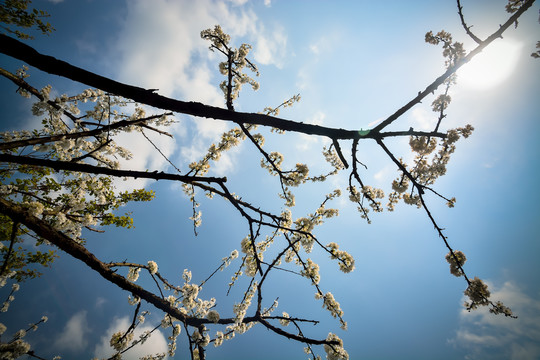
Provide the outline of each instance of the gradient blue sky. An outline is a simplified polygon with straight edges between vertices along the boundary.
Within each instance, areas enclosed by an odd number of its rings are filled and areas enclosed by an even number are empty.
[[[457,198],[456,208],[448,209],[435,198],[430,198],[431,209],[453,246],[467,254],[466,272],[488,282],[494,300],[502,300],[520,317],[516,320],[492,316],[484,310],[468,313],[462,307],[465,282],[451,275],[444,257],[447,251],[423,211],[400,204],[395,212],[373,215],[369,226],[345,197],[334,202],[342,214],[315,231],[323,243],[335,241],[356,258],[356,271],[345,276],[322,253],[313,253],[323,268],[321,286],[340,302],[350,329],[345,332],[320,306],[307,282],[277,272],[265,291],[268,306],[279,295],[278,311],[321,320],[321,324],[304,328],[306,334],[323,339],[330,330],[341,336],[351,359],[540,359],[539,220],[539,89],[540,61],[529,56],[540,37],[537,4],[484,55],[471,75],[464,72],[460,83],[452,89],[445,129],[471,124],[477,129],[470,138],[460,143],[446,174],[435,186],[440,193]],[[259,92],[244,89],[236,105],[236,110],[256,112],[300,93],[303,101],[280,114],[284,118],[350,129],[368,128],[401,107],[444,71],[441,49],[424,43],[425,32],[445,29],[470,50],[473,45],[461,29],[455,1],[222,1],[140,0],[118,1],[92,0],[34,1],[34,6],[49,11],[56,33],[30,42],[37,50],[114,79],[147,88],[157,88],[162,95],[223,106],[217,62],[221,61],[199,37],[200,31],[220,23],[235,44],[250,43],[261,74]],[[137,228],[130,230],[107,229],[106,234],[88,234],[88,246],[101,260],[158,261],[160,272],[170,279],[179,279],[184,268],[192,270],[195,283],[204,280],[231,250],[237,249],[248,228],[231,206],[219,200],[202,200],[203,222],[197,238],[192,233],[190,204],[175,183],[120,183],[120,187],[146,186],[158,193],[155,202],[130,206]],[[27,337],[40,356],[62,355],[64,359],[106,357],[110,334],[129,323],[132,314],[125,294],[76,261],[63,255],[41,278],[22,285],[9,312],[0,316],[9,334],[47,314],[49,321]],[[279,211],[278,184],[259,168],[260,155],[246,143],[223,158],[212,174],[227,175],[230,189],[254,204]],[[303,357],[302,345],[280,337],[259,326],[218,348],[208,347],[208,359],[294,359]],[[154,138],[163,151],[181,167],[201,156],[219,134],[230,127],[227,123],[176,115],[179,122],[171,129],[176,140]],[[307,161],[313,174],[328,170],[320,151],[326,140],[295,134],[267,137],[266,148],[284,153],[288,165]],[[508,16],[504,9],[505,1],[464,1],[465,16],[480,38],[493,32]],[[373,143],[360,144],[359,155],[369,169],[363,173],[365,182],[388,191],[397,169]],[[13,84],[2,80],[2,130],[35,127],[26,101],[17,97]],[[346,187],[347,172],[323,184],[309,185],[297,193],[296,218],[315,210],[325,194],[337,187]],[[201,293],[204,298],[217,297],[220,314],[231,314],[232,304],[240,299],[246,283],[225,297],[230,271],[218,274]],[[137,169],[168,169],[162,159],[141,139],[125,138],[137,156],[128,166]],[[430,110],[431,97],[405,115],[393,128],[429,130],[437,116]],[[51,83],[57,94],[72,93],[86,87],[30,69],[29,82],[37,87]],[[147,351],[163,351],[165,331],[142,348],[124,356],[133,360]],[[396,154],[410,160],[406,139],[387,141]],[[1,55],[1,66],[14,71],[20,62]],[[150,308],[148,326],[157,325],[163,314]],[[179,350],[175,359],[188,358],[186,353]]]

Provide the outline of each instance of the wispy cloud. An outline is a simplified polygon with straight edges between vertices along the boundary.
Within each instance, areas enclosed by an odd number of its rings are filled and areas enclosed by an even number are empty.
[[[296,148],[301,151],[305,151],[312,150],[314,145],[320,144],[322,138],[318,137],[304,134],[298,134],[299,140],[296,145]],[[321,111],[316,111],[312,116],[307,119],[306,123],[317,125],[323,125],[324,119],[326,118],[326,114]]]
[[[437,115],[431,111],[428,111],[425,106],[415,106],[411,111],[412,122],[412,126],[415,130],[419,130],[430,131],[434,128],[437,117]]]
[[[137,360],[141,357],[148,355],[159,353],[167,353],[167,342],[164,335],[157,329],[142,345],[138,345],[128,351],[122,355],[122,359],[131,360]],[[115,353],[114,349],[110,346],[110,340],[113,334],[119,331],[126,331],[130,324],[128,316],[114,319],[106,331],[104,336],[102,336],[99,342],[95,347],[94,356],[98,358],[108,358]],[[154,328],[150,326],[139,326],[134,332],[134,339],[138,339],[143,332],[152,330]],[[167,355],[164,359],[168,359]]]
[[[96,300],[95,305],[96,308],[101,308],[107,301],[108,300],[102,297],[98,297]]]
[[[279,27],[275,27],[272,31],[268,32],[263,25],[259,25],[258,31],[258,35],[255,42],[254,60],[258,63],[264,65],[274,65],[279,68],[282,68],[287,52],[286,53],[287,45],[287,36],[283,28]]]
[[[505,282],[499,289],[488,283],[493,299],[502,301],[505,305],[509,306],[518,317],[517,319],[512,319],[499,315],[494,315],[484,308],[469,312],[462,310],[460,314],[460,325],[454,338],[449,340],[452,345],[466,349],[467,353],[467,359],[536,359],[540,358],[540,300],[532,298],[511,282]]]
[[[66,324],[63,330],[57,338],[54,344],[54,346],[60,350],[67,351],[78,352],[84,350],[88,344],[87,335],[89,331],[87,321],[87,311],[80,311],[71,317]]]
[[[208,43],[200,38],[200,32],[204,29],[213,27],[218,23],[234,39],[244,36],[254,39],[260,39],[256,24],[258,17],[246,6],[241,6],[244,1],[188,0],[157,0],[150,2],[143,0],[135,0],[127,3],[127,13],[113,51],[116,61],[120,80],[143,87],[157,89],[160,94],[188,101],[196,101],[215,106],[224,106],[223,96],[218,86],[220,79],[216,78],[219,55],[208,50]],[[173,141],[163,136],[154,137],[156,146],[167,156],[174,154],[186,133],[187,128],[192,129],[187,144],[194,148],[186,152],[185,145],[182,152],[202,154],[213,140],[227,129],[227,123],[206,119],[194,119],[183,116],[179,118],[183,123],[172,128],[171,131],[177,140]],[[166,162],[147,140],[129,134],[118,141],[133,151],[133,158],[128,166],[137,169],[160,169],[166,166]],[[273,56],[275,43],[279,38],[279,34],[267,41],[266,47]],[[143,186],[147,183],[140,180],[138,186]]]

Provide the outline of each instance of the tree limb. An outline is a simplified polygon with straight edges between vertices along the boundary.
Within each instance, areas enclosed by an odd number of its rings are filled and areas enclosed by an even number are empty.
[[[190,176],[166,173],[162,172],[152,172],[129,170],[120,170],[86,164],[68,162],[44,159],[39,159],[25,156],[21,156],[6,154],[0,154],[0,162],[5,162],[47,167],[57,170],[61,170],[108,175],[119,177],[146,178],[157,180],[167,180],[180,181],[186,183],[202,182],[211,183],[223,183],[227,181],[226,177],[212,177]]]

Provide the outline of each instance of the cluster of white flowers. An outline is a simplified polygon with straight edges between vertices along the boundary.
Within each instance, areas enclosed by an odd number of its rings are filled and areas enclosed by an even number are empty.
[[[345,273],[349,273],[353,271],[355,267],[355,261],[351,254],[343,250],[339,250],[339,244],[332,242],[327,245],[331,253],[331,259],[339,259],[339,264],[340,270]]]
[[[315,263],[309,258],[308,258],[305,265],[303,270],[300,271],[301,275],[307,278],[311,279],[313,285],[320,283],[319,265]]]
[[[452,42],[452,38],[451,34],[441,29],[435,36],[431,30],[425,36],[425,41],[430,44],[437,45],[442,42],[443,44],[443,56],[448,59],[445,60],[445,64],[448,68],[453,65],[458,61],[464,57],[466,53],[462,43],[456,42]]]
[[[506,316],[513,317],[513,315],[512,310],[499,301],[497,301],[489,310],[490,313],[497,314],[503,314]]]
[[[278,152],[272,152],[267,156],[269,157],[269,161],[265,158],[261,159],[261,167],[267,169],[270,174],[275,175],[273,176],[279,175],[279,171],[281,171],[281,165],[283,162],[284,158],[282,154]]]
[[[280,226],[284,228],[290,228],[292,225],[292,214],[290,210],[291,209],[286,209],[281,213],[280,218],[282,219],[280,223]]]
[[[77,163],[86,163],[118,168],[118,157],[128,159],[132,156],[127,149],[117,146],[112,137],[122,131],[130,131],[127,127],[116,129],[89,137],[80,134],[93,128],[98,129],[103,126],[103,119],[111,124],[125,120],[127,116],[113,109],[127,104],[125,99],[108,95],[100,90],[88,89],[77,95],[71,97],[64,95],[51,100],[51,86],[47,85],[34,95],[43,98],[32,106],[33,115],[42,117],[42,128],[31,131],[13,131],[0,134],[1,141],[7,142],[16,140],[41,139],[50,141],[26,147],[20,154],[24,155],[33,149],[32,156]],[[23,205],[30,214],[40,218],[80,243],[83,228],[90,228],[96,225],[106,225],[113,224],[130,228],[132,221],[128,216],[116,216],[111,212],[130,201],[151,200],[150,192],[115,194],[110,177],[65,171],[53,172],[45,168],[12,165],[7,172],[18,173],[17,180],[8,185],[8,177],[3,176],[1,190],[14,201]],[[94,102],[84,116],[76,118],[80,111],[78,103]],[[128,119],[138,120],[145,115],[144,111],[136,110]],[[164,118],[146,121],[146,124],[163,123]],[[67,118],[73,119],[73,124],[68,126]],[[97,185],[91,186],[94,181]]]
[[[404,177],[401,179],[393,180],[392,185],[392,189],[396,192],[400,194],[402,194],[406,192],[409,186],[409,179],[408,177]]]
[[[136,282],[137,281],[139,276],[140,268],[136,267],[129,267],[128,273],[127,275],[127,279],[132,282]]]
[[[318,292],[314,295],[316,299],[323,299],[323,307],[327,309],[334,318],[338,318],[340,322],[342,330],[347,330],[347,324],[343,318],[344,312],[341,310],[339,302],[336,301],[333,295],[329,292],[323,295],[322,293]]]
[[[282,316],[283,318],[278,321],[284,326],[288,326],[290,322],[289,318],[290,318],[289,314],[286,312],[282,312]]]
[[[7,312],[11,303],[15,298],[13,294],[19,290],[20,288],[19,284],[17,283],[13,283],[11,291],[7,298],[3,303],[1,309],[0,307],[0,312]],[[1,281],[4,283],[0,287],[3,287],[5,283],[5,280]]]
[[[474,128],[469,125],[464,126],[466,127],[448,130],[446,136],[443,141],[438,141],[434,138],[412,136],[409,141],[412,151],[416,153],[414,164],[408,171],[415,181],[422,186],[431,186],[438,178],[446,173],[448,163],[452,154],[456,148],[455,144],[462,135],[465,138],[471,135]],[[388,198],[387,208],[391,211],[395,209],[395,206],[402,198],[405,204],[417,206],[419,208],[422,206],[420,196],[414,192],[415,188],[408,192],[410,179],[406,174],[400,172],[399,177],[392,182],[392,191]],[[453,207],[456,201],[455,198],[447,199],[447,207]],[[400,160],[402,165],[407,169],[407,164]],[[433,152],[439,144],[439,150],[435,153]],[[449,101],[449,97],[443,99]]]
[[[285,187],[282,193],[278,193],[278,195],[280,198],[285,200],[284,206],[285,205],[287,207],[294,207],[296,204],[295,197],[291,190],[287,187]]]
[[[342,161],[335,150],[331,147],[327,148],[328,147],[324,147],[322,152],[326,160],[335,170],[337,173],[337,171],[345,169],[345,167]]]
[[[3,359],[8,360],[17,359],[25,354],[29,352],[31,347],[29,343],[21,339],[18,339],[11,342],[5,343],[0,343],[0,353]]]
[[[412,151],[417,153],[422,156],[426,156],[432,153],[435,149],[438,141],[434,138],[429,139],[425,136],[411,136],[409,140],[409,144]]]
[[[215,323],[216,323],[219,321],[220,317],[219,313],[215,310],[210,310],[209,312],[208,310],[207,316],[206,314],[207,319]]]
[[[197,330],[195,330],[192,335],[191,338],[194,343],[203,347],[206,347],[210,342],[210,336],[206,333],[205,335],[204,333],[202,334]]]
[[[196,299],[199,292],[199,286],[195,284],[193,284],[185,283],[181,289],[182,297],[182,303],[185,309],[190,310],[194,308],[197,304]]]
[[[195,227],[199,227],[202,223],[202,213],[201,211],[197,211],[194,215],[189,218],[191,220],[192,220]]]
[[[220,331],[217,331],[216,334],[216,336],[214,340],[214,346],[217,347],[221,346],[222,345],[225,338],[224,333]]]
[[[448,106],[451,101],[451,99],[450,95],[446,94],[440,94],[432,103],[432,110],[435,112],[443,112]]]
[[[156,274],[158,270],[158,265],[153,261],[148,261],[148,269],[151,275],[152,274]]]
[[[129,344],[133,339],[134,334],[131,332],[125,334],[121,331],[117,331],[119,332],[114,333],[111,338],[110,341],[110,346],[114,348],[115,350],[119,352],[127,348]]]
[[[255,80],[243,73],[243,69],[247,67],[258,76],[259,74],[257,67],[246,58],[252,47],[248,44],[242,44],[238,49],[234,49],[229,46],[230,36],[223,32],[222,28],[218,24],[212,29],[206,29],[201,32],[201,38],[211,41],[210,50],[212,51],[217,50],[226,56],[227,60],[220,63],[219,68],[220,72],[228,78],[220,83],[220,89],[224,92],[226,101],[232,105],[232,100],[237,98],[243,84],[250,84],[255,91],[259,89],[259,84]],[[233,81],[229,84],[229,79]]]
[[[140,303],[140,297],[139,297],[135,295],[133,297],[130,295],[128,295],[128,303],[131,305],[136,305]]]
[[[223,263],[221,267],[220,266],[220,271],[222,271],[227,267],[230,265],[231,261],[235,260],[239,255],[238,251],[236,249],[234,250],[233,250],[229,256],[222,258]]]
[[[254,281],[249,289],[246,293],[243,301],[241,303],[233,305],[233,311],[235,315],[235,324],[229,330],[237,330],[242,324],[248,308],[251,306],[252,299],[256,292],[258,287],[258,282]]]
[[[485,306],[489,304],[489,299],[490,293],[486,284],[479,278],[475,277],[470,283],[468,287],[463,293],[472,301],[470,303],[466,302],[464,305],[469,309],[475,309],[479,306]]]
[[[452,252],[449,252],[445,257],[446,261],[450,264],[450,271],[454,276],[459,277],[463,275],[463,273],[461,269],[460,270],[460,266],[463,266],[466,261],[466,257],[464,253],[460,251],[454,251],[452,256]]]
[[[328,341],[335,341],[339,343],[335,345],[325,344],[324,347],[328,360],[348,360],[349,356],[343,347],[343,341],[335,334],[329,333],[326,339]]]
[[[246,254],[244,257],[244,262],[243,266],[245,270],[245,274],[248,276],[253,277],[257,274],[258,269],[257,264],[257,260],[255,257],[253,248],[255,247],[258,251],[257,252],[257,256],[260,262],[264,259],[264,250],[267,245],[263,243],[259,244],[254,244],[249,235],[242,240],[241,245],[241,251]]]
[[[181,328],[180,324],[174,324],[172,327],[172,333],[168,338],[169,342],[168,343],[168,355],[172,357],[175,355],[177,347],[177,338],[180,334],[181,332]]]
[[[309,173],[309,169],[306,164],[303,164],[297,163],[294,170],[289,171],[283,181],[285,185],[295,187],[305,183]]]

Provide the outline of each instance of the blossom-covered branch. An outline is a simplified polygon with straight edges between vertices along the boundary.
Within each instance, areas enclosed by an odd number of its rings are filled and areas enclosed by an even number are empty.
[[[144,178],[158,180],[168,180],[179,181],[185,183],[203,182],[204,183],[222,183],[226,182],[226,177],[211,177],[193,176],[174,174],[155,171],[154,172],[116,169],[112,169],[107,167],[97,166],[87,164],[54,160],[35,158],[27,156],[22,156],[7,154],[0,154],[0,162],[16,163],[21,164],[47,167],[56,170],[61,170],[86,173],[108,175],[120,177]]]

